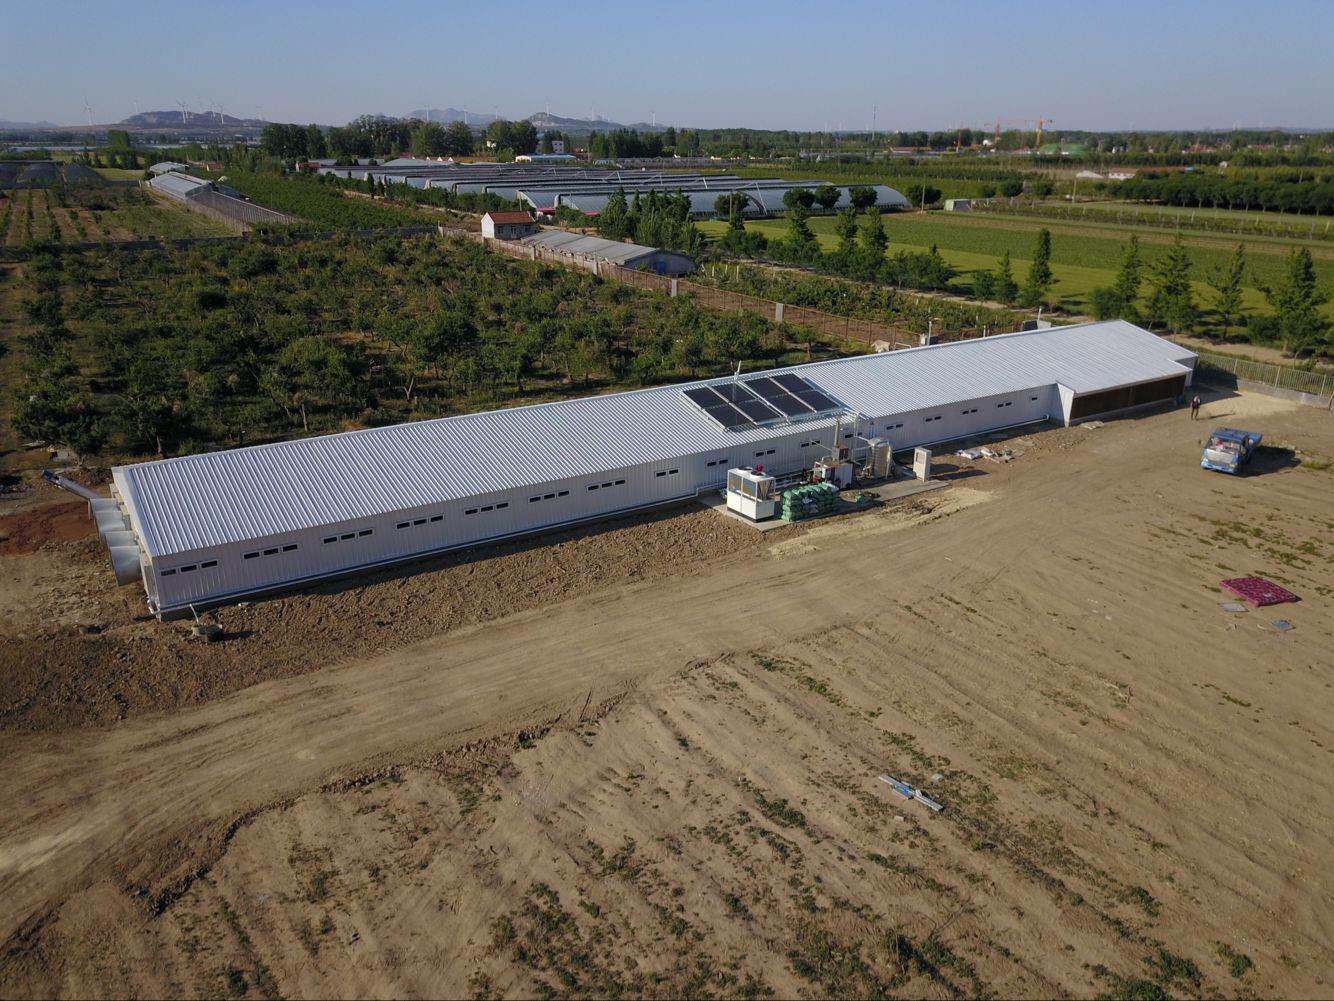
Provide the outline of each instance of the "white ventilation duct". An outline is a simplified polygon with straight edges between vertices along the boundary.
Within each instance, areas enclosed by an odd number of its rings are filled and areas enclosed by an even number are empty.
[[[138,544],[133,532],[122,528],[104,533],[104,541],[109,548],[118,546],[122,547],[126,546],[137,547]]]
[[[109,545],[109,551],[112,567],[118,584],[123,585],[138,582],[142,577],[139,549],[137,545]]]
[[[105,541],[112,533],[123,532],[129,528],[128,521],[118,507],[112,510],[102,510],[94,509],[94,515],[99,533]]]

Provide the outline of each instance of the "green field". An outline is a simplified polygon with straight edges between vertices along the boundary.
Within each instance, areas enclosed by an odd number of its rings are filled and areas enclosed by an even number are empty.
[[[1010,250],[1015,277],[1022,285],[1036,244],[1038,230],[1045,226],[1052,231],[1052,270],[1058,280],[1052,295],[1061,308],[1082,313],[1092,289],[1112,284],[1129,230],[1109,230],[1092,223],[1069,226],[1061,222],[999,216],[904,213],[884,215],[885,227],[891,242],[889,254],[905,249],[922,252],[935,243],[944,259],[961,272],[955,283],[963,291],[970,285],[972,271],[995,269],[1003,252]],[[1252,311],[1267,311],[1267,305],[1257,285],[1278,281],[1289,245],[1268,241],[1249,246],[1245,307]],[[1214,297],[1205,280],[1213,269],[1224,267],[1236,242],[1214,236],[1196,239],[1185,235],[1193,261],[1197,301],[1206,308]],[[1140,233],[1142,260],[1155,261],[1171,243],[1172,237],[1156,229]],[[824,250],[831,251],[837,246],[833,217],[818,217],[808,221]],[[1324,287],[1334,289],[1334,261],[1319,248],[1315,249],[1317,274]],[[781,218],[746,223],[747,228],[781,240],[788,224]],[[706,236],[717,237],[725,233],[726,223],[715,221],[698,224]],[[1334,303],[1326,303],[1326,314],[1334,316]]]

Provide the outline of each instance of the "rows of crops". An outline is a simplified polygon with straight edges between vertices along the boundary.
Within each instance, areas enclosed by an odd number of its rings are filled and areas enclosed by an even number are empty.
[[[321,229],[372,228],[429,225],[438,221],[426,214],[345,193],[307,177],[281,177],[276,175],[238,172],[229,174],[227,183],[254,201],[273,209],[296,216]]]

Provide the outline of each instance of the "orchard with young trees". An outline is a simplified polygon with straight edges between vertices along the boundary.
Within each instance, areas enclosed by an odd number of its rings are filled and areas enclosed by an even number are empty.
[[[601,281],[584,272],[502,256],[468,240],[347,238],[274,246],[256,238],[147,252],[38,252],[20,268],[16,284],[24,315],[14,346],[20,373],[11,389],[12,423],[19,434],[117,458],[175,454],[594,392],[727,373],[739,362],[765,367],[830,354],[814,335],[755,316],[704,311],[686,297],[674,298]]]

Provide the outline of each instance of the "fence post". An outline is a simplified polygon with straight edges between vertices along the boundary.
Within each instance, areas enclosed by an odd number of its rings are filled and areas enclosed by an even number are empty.
[[[775,323],[784,323],[784,303],[780,302],[775,303],[774,319]]]
[[[674,277],[671,279],[670,290],[670,297],[675,298],[678,294],[678,279]]]

